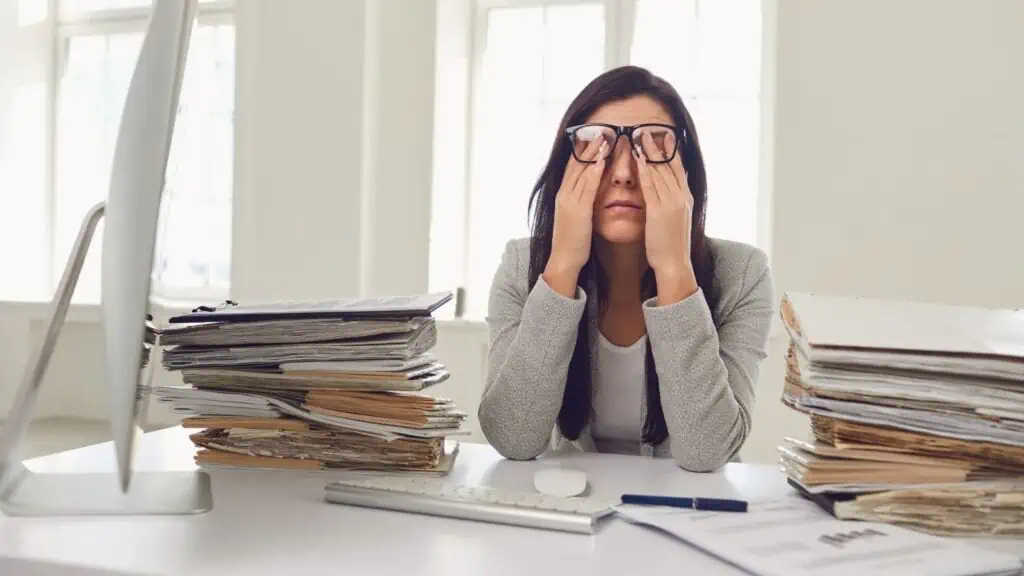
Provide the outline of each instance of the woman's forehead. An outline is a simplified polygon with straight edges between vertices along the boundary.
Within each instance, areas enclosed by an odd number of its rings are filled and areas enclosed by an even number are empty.
[[[671,116],[661,103],[648,95],[638,95],[626,99],[609,102],[603,105],[588,118],[586,122],[603,123],[618,125],[633,125],[649,123],[675,124]]]

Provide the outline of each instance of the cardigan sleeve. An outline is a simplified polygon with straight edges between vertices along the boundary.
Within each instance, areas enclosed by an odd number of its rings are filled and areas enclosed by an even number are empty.
[[[750,432],[756,385],[761,362],[766,358],[766,348],[773,312],[773,293],[766,255],[754,248],[746,261],[740,281],[729,287],[731,304],[716,328],[704,291],[700,290],[681,302],[659,307],[655,298],[645,302],[643,307],[647,329],[659,379],[659,392],[668,430],[672,457],[680,467],[692,471],[712,471],[724,465],[739,451]]]

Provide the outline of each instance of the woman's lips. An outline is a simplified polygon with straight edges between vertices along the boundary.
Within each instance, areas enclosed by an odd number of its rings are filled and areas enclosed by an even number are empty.
[[[642,211],[642,209],[639,205],[632,202],[624,201],[615,201],[606,204],[605,209],[614,213],[633,213]]]

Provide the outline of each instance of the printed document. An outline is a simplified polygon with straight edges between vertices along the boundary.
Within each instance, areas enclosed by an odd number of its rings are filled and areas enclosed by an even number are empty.
[[[1023,565],[1016,556],[979,549],[963,541],[937,537],[888,524],[841,521],[824,513],[813,503],[795,496],[764,502],[752,502],[747,513],[709,512],[673,508],[629,505],[617,506],[616,510],[627,520],[660,529],[751,573],[766,576],[842,576],[926,574],[940,576],[961,576],[1017,574]]]

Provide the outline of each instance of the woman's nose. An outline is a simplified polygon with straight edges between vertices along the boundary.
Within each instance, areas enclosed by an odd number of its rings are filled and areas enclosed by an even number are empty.
[[[638,180],[636,164],[633,156],[630,151],[629,140],[624,138],[620,138],[612,153],[611,172],[611,181],[613,185],[626,188],[634,188]]]

